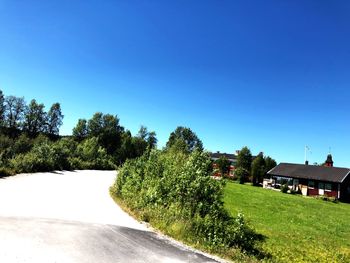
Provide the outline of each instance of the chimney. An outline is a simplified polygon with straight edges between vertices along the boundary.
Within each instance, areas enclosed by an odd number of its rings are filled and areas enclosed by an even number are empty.
[[[305,165],[309,165],[309,161],[306,160],[305,163]]]
[[[331,154],[328,154],[325,164],[326,167],[333,167],[333,163],[332,156]]]

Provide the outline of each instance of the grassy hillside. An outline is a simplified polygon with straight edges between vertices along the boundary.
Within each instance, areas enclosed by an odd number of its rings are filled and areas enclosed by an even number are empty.
[[[266,237],[263,247],[265,251],[271,253],[275,261],[280,262],[350,262],[350,204],[328,202],[307,197],[297,196],[251,186],[228,182],[225,191],[224,200],[226,208],[234,215],[239,211],[243,212],[251,226]]]

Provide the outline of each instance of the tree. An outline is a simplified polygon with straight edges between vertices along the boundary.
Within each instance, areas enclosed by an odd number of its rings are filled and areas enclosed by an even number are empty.
[[[215,161],[216,164],[221,174],[221,176],[225,176],[229,172],[230,168],[230,162],[225,156],[221,156],[220,158]]]
[[[137,137],[141,138],[142,140],[146,140],[146,137],[147,139],[149,133],[147,127],[143,126],[142,124],[137,135]]]
[[[117,152],[117,156],[118,158],[119,164],[123,163],[126,159],[130,158],[134,158],[135,156],[134,146],[131,133],[129,130],[127,130],[121,134],[121,145]]]
[[[93,115],[93,117],[88,121],[87,130],[88,137],[97,137],[99,142],[106,150],[108,154],[114,154],[121,144],[121,135],[125,128],[119,125],[119,119],[116,115],[114,116],[109,114],[105,114],[98,112]]]
[[[101,133],[98,137],[99,141],[106,150],[108,154],[114,154],[121,144],[121,135],[124,130],[124,128],[123,127],[119,125],[119,119],[115,114],[115,116],[108,114],[104,114],[102,120],[102,128]]]
[[[59,129],[63,122],[62,120],[63,120],[64,115],[63,115],[61,110],[60,103],[54,103],[51,107],[47,114],[47,133],[51,135],[59,135]]]
[[[268,171],[269,171],[277,165],[276,161],[269,156],[265,157],[265,171],[264,175],[266,175]]]
[[[155,148],[157,143],[156,133],[153,131],[149,132],[146,126],[141,125],[140,129],[137,135],[137,137],[146,142],[146,147],[148,147],[151,149]]]
[[[23,127],[24,131],[25,131],[31,135],[36,135],[40,132],[42,132],[45,130],[46,118],[46,114],[44,110],[44,104],[38,104],[35,99],[33,99],[28,106],[25,111],[24,116],[24,120]]]
[[[257,185],[262,181],[265,174],[265,160],[263,154],[264,153],[259,153],[255,159],[253,160],[251,168],[252,181],[253,185]]]
[[[22,97],[9,96],[5,97],[5,118],[6,126],[11,129],[17,129],[21,127],[24,116],[26,105],[23,97]]]
[[[238,177],[239,181],[240,184],[244,184],[247,180],[248,176],[247,170],[241,167],[237,167],[239,168],[236,168],[234,172],[236,177]]]
[[[81,141],[85,139],[87,136],[88,135],[87,122],[85,119],[79,119],[77,124],[73,129],[73,135],[77,141]]]
[[[168,141],[166,145],[167,150],[168,149],[174,146],[178,147],[179,145],[183,146],[185,152],[192,152],[196,149],[200,151],[203,151],[203,144],[202,142],[197,136],[190,128],[180,126],[176,128],[176,130],[171,133]]]
[[[148,146],[151,150],[152,149],[156,148],[157,144],[156,132],[152,131],[153,132],[149,132],[148,135],[147,140]]]
[[[2,90],[0,90],[0,127],[3,127],[4,125],[5,115],[4,117],[5,111],[5,101],[4,96]]]
[[[236,168],[241,168],[245,170],[248,175],[250,174],[251,165],[252,161],[252,156],[251,152],[249,148],[245,146],[239,152],[237,156],[237,159]]]

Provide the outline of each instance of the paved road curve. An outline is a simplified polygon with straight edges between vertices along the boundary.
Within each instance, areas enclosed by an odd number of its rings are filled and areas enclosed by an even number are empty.
[[[60,262],[64,263],[77,262],[171,262],[217,262],[201,253],[194,252],[151,231],[122,211],[109,196],[108,188],[112,184],[115,177],[115,171],[79,171],[75,172],[68,172],[25,174],[0,180],[0,262]]]

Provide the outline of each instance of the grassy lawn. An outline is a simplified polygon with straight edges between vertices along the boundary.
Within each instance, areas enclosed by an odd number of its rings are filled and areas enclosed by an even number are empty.
[[[350,204],[328,202],[307,197],[296,195],[285,194],[278,192],[248,185],[241,185],[234,182],[228,182],[225,190],[225,194],[224,198],[225,206],[235,217],[239,211],[243,212],[249,224],[259,233],[265,236],[266,240],[263,244],[264,251],[272,254],[274,261],[279,262],[350,262]]]

